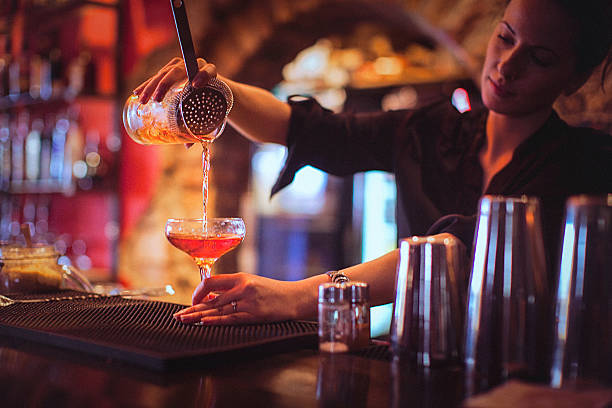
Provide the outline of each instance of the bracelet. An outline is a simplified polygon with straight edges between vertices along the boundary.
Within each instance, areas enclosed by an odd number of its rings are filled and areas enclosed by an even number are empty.
[[[331,270],[331,271],[326,272],[326,276],[327,274],[329,276],[332,283],[345,283],[349,281],[349,278],[343,273],[344,272]]]

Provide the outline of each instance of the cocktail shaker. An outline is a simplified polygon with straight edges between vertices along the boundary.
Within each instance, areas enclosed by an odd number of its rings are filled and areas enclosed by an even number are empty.
[[[170,0],[187,74],[188,81],[176,84],[167,92],[162,102],[150,101],[146,104],[141,104],[137,96],[133,95],[127,99],[123,112],[123,122],[128,135],[136,142],[142,144],[173,144],[212,141],[223,132],[227,118],[233,104],[233,95],[231,90],[225,82],[215,78],[202,88],[194,88],[191,84],[198,72],[198,66],[185,9],[184,1],[179,0]]]

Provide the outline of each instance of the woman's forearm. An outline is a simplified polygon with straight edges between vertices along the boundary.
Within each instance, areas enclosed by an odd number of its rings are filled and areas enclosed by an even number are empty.
[[[228,118],[231,125],[243,135],[254,142],[267,143],[275,143],[285,145],[290,116],[290,108],[288,104],[279,100],[270,92],[261,88],[237,82],[222,77],[220,78],[231,87],[234,98],[234,105]]]
[[[396,267],[399,254],[399,250],[394,250],[380,257],[368,262],[356,265],[343,269],[342,272],[352,281],[357,281],[369,283],[370,288],[370,301],[371,305],[378,305],[388,303],[394,301]],[[307,319],[316,318],[318,291],[318,286],[323,283],[329,282],[330,278],[325,274],[321,274],[296,282],[299,288],[297,292],[300,298],[297,310],[298,318]]]

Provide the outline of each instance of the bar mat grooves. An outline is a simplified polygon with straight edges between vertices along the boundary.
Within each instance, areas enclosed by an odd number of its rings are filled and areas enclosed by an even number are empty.
[[[354,352],[355,355],[366,358],[388,362],[392,361],[392,354],[390,350],[388,345],[372,344],[370,346],[358,351]]]
[[[186,306],[156,301],[106,296],[95,296],[90,298],[32,303],[18,303],[0,308],[0,335],[66,348],[159,370],[171,369],[194,364],[222,355],[226,358],[245,350],[267,352],[301,348],[317,348],[317,326],[315,322],[294,321],[238,326],[205,326],[201,327],[181,324],[172,318],[172,314]],[[45,295],[50,297],[69,296],[75,292],[64,292]]]

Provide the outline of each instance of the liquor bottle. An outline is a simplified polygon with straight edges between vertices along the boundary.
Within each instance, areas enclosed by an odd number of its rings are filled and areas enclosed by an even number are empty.
[[[52,74],[51,63],[48,58],[44,57],[41,58],[40,75],[40,99],[47,100],[51,98],[53,89],[52,86]]]
[[[0,55],[0,99],[4,98],[4,97],[8,96],[9,92],[9,80],[8,69],[10,60],[10,56],[7,54],[5,55]]]
[[[62,59],[62,54],[60,48],[54,48],[50,50],[48,58],[51,68],[52,94],[53,97],[59,97],[63,95],[65,87],[64,76],[64,67]]]
[[[10,117],[8,113],[5,113],[0,116],[0,191],[8,191],[10,186],[11,166],[10,134]]]
[[[66,136],[69,126],[69,121],[64,117],[62,116],[58,118],[52,134],[51,149],[50,174],[51,180],[60,181],[63,179],[64,169],[64,154],[65,150]]]
[[[30,69],[29,90],[29,94],[32,99],[40,99],[41,83],[41,67],[42,63],[40,55],[34,54],[30,59]]]
[[[31,129],[26,137],[25,144],[25,179],[32,181],[38,181],[40,174],[41,137],[44,124],[42,119],[37,118],[32,121]]]
[[[98,129],[89,129],[86,135],[85,155],[85,159],[87,166],[87,176],[92,177],[96,175],[101,164],[101,157],[99,151],[100,135]]]
[[[21,69],[20,58],[13,56],[10,61],[8,67],[8,96],[12,101],[16,101],[20,97],[21,91],[21,80],[20,82]]]
[[[49,113],[45,119],[44,127],[41,136],[41,143],[40,166],[40,178],[43,183],[50,183],[50,173],[51,151],[52,135],[54,126],[55,116]]]
[[[69,122],[69,126],[66,139],[64,158],[64,170],[63,183],[65,187],[71,186],[73,182],[73,166],[78,162],[83,163],[84,145],[84,136],[79,121],[79,110],[78,105],[73,105],[68,110],[67,115]]]
[[[11,137],[12,168],[11,175],[11,181],[12,185],[19,187],[24,179],[24,145],[25,139],[28,133],[29,115],[27,112],[20,113],[15,127],[15,131]]]

